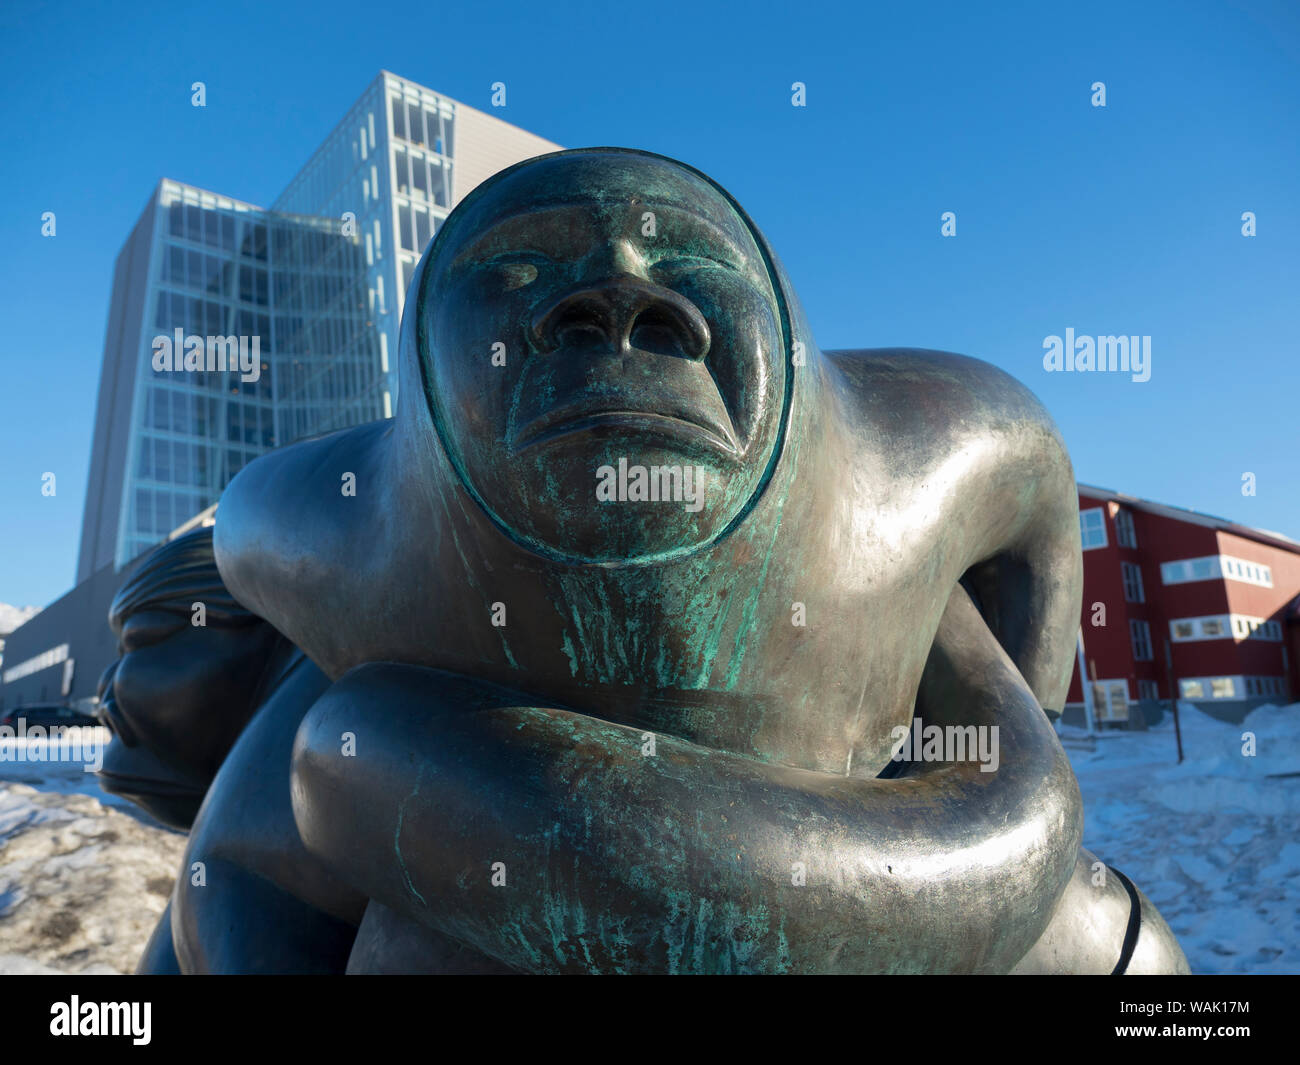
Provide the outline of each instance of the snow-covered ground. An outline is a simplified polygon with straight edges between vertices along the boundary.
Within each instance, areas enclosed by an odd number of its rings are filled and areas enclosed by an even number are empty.
[[[11,633],[24,624],[28,620],[40,612],[40,608],[33,606],[20,607],[0,602],[0,647],[3,646],[3,637]]]
[[[103,794],[93,773],[85,773],[81,762],[48,760],[52,747],[65,757],[71,744],[25,739],[26,755],[45,755],[44,761],[13,761],[11,751],[0,764],[0,974],[83,973],[130,973],[167,902],[183,853],[185,837],[156,824],[128,802]],[[109,740],[107,730],[95,730],[101,742]]]
[[[1158,727],[1147,732],[1107,731],[1097,737],[1092,751],[1083,729],[1058,728],[1080,782],[1085,806],[1084,846],[1129,876],[1151,899],[1174,930],[1195,973],[1300,973],[1300,705],[1259,707],[1238,726],[1217,721],[1187,703],[1179,703],[1185,761],[1178,766],[1173,720],[1167,712]]]
[[[1195,973],[1300,973],[1300,705],[1258,708],[1240,726],[1218,722],[1187,704],[1180,704],[1185,760],[1178,766],[1171,716],[1150,732],[1109,731],[1090,739],[1081,729],[1058,728],[1079,779],[1085,805],[1085,846],[1133,879],[1155,903],[1178,936]],[[183,854],[185,837],[156,824],[125,801],[105,794],[78,762],[0,760],[0,973],[130,972],[164,906]],[[45,741],[27,739],[31,753]]]

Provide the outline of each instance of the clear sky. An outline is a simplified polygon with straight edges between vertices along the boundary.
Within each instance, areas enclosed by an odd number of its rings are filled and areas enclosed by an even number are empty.
[[[487,111],[493,82],[507,83],[506,120],[569,147],[608,144],[648,148],[695,164],[734,193],[768,235],[794,278],[822,347],[915,346],[962,351],[991,361],[1030,385],[1059,423],[1082,481],[1300,536],[1297,421],[1300,279],[1300,5],[1289,3],[884,4],[697,0],[631,4],[500,1],[475,5],[225,2],[216,4],[8,3],[0,14],[0,91],[5,135],[0,153],[0,309],[0,602],[46,605],[73,585],[113,262],[157,181],[164,175],[267,206],[382,67]],[[1044,338],[1074,332],[1151,336],[1151,377],[1044,372]],[[207,108],[190,106],[190,84],[207,83]],[[956,237],[940,235],[944,211],[956,212]],[[807,107],[791,106],[793,82],[805,82]],[[40,235],[44,211],[56,212],[57,235]],[[1257,236],[1241,235],[1244,211],[1255,212]],[[1106,83],[1106,107],[1091,106],[1095,81]],[[56,473],[56,495],[41,495],[43,473]],[[1256,495],[1242,495],[1245,472],[1256,475]]]

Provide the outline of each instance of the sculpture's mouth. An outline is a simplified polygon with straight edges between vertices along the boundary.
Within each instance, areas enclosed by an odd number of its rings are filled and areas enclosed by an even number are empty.
[[[640,441],[677,450],[704,450],[719,462],[738,462],[742,454],[730,416],[713,379],[704,364],[633,350],[627,358],[591,360],[578,357],[557,368],[552,365],[535,374],[524,372],[514,422],[521,427],[510,437],[514,453],[577,434],[598,433],[608,438],[626,434],[630,442]],[[565,359],[563,353],[548,358]],[[552,400],[543,408],[544,397]]]

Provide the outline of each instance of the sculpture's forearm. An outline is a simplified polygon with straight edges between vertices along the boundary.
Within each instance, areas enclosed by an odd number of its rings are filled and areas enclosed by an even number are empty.
[[[927,672],[925,719],[942,721],[969,670],[983,664],[980,687],[960,710],[965,724],[1000,724],[1001,769],[985,774],[974,764],[927,766],[911,778],[864,780],[772,766],[661,735],[646,756],[641,733],[568,711],[512,705],[491,692],[436,671],[389,665],[362,667],[340,682],[308,715],[295,746],[294,809],[306,844],[372,897],[515,967],[538,971],[939,971],[952,966],[986,970],[1009,969],[1038,937],[1074,864],[1081,824],[1077,788],[1044,716],[1003,654],[989,657],[988,634],[966,600],[955,617],[951,607]],[[355,757],[342,753],[345,732],[355,734]]]

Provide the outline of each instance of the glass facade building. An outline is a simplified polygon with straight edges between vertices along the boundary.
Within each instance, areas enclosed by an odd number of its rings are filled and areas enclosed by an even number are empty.
[[[171,180],[162,180],[117,260],[97,409],[77,581],[111,561],[118,569],[214,502],[241,467],[267,450],[304,438],[392,415],[397,399],[396,350],[405,294],[420,255],[455,203],[492,172],[559,146],[390,73],[381,72],[268,210]],[[206,362],[184,370],[156,367],[159,338],[195,338],[205,343]],[[257,375],[213,367],[210,355],[238,339],[257,355]]]

